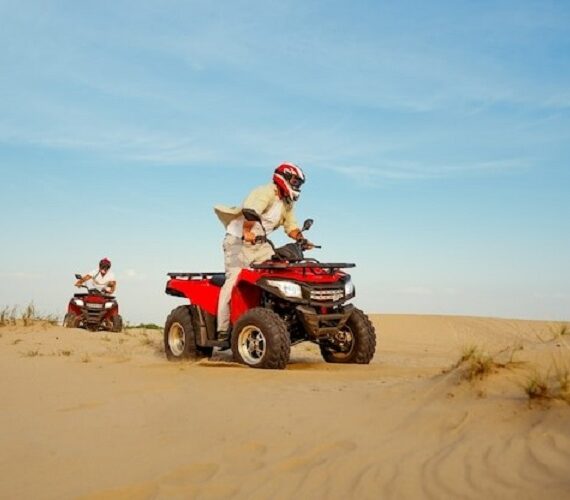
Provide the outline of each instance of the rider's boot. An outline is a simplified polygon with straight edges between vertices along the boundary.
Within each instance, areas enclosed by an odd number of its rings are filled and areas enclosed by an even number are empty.
[[[231,327],[227,329],[229,330],[221,331],[217,332],[217,340],[226,343],[221,346],[218,346],[219,350],[222,351],[229,349],[230,349],[231,345],[230,340],[231,331]]]

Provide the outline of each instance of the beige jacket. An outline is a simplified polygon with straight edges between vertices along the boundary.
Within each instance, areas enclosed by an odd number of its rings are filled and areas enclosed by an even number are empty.
[[[260,215],[270,208],[278,198],[278,193],[277,188],[273,182],[256,188],[247,196],[241,207],[230,207],[223,205],[216,205],[213,209],[225,228],[230,222],[236,218],[242,215],[242,208],[254,209]],[[293,204],[283,203],[283,209],[279,226],[284,226],[284,230],[288,234],[292,231],[299,228],[294,212]]]

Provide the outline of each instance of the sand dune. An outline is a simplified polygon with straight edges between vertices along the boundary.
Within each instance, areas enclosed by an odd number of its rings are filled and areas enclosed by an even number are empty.
[[[562,381],[563,367],[570,368],[570,335],[560,335],[560,324],[553,323],[463,317],[374,315],[379,344],[374,362],[366,367],[324,364],[314,346],[305,343],[295,347],[287,371],[263,371],[232,364],[229,352],[216,353],[212,360],[195,363],[168,363],[162,355],[160,331],[129,330],[120,334],[93,333],[48,326],[0,327],[0,436],[0,498],[107,498],[136,499],[169,498],[361,498],[570,498],[570,405],[562,399],[544,399],[530,404],[524,389],[533,372],[546,375],[549,385]],[[495,356],[489,375],[466,380],[466,363],[455,366],[463,352],[472,344]]]

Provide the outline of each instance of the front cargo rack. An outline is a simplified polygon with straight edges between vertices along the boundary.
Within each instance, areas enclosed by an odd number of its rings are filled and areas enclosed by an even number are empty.
[[[271,261],[258,264],[252,264],[250,268],[257,269],[287,269],[291,268],[302,269],[331,269],[352,268],[356,266],[354,263],[325,263],[308,261],[310,262],[291,262],[293,263],[279,261],[275,262],[269,262]]]

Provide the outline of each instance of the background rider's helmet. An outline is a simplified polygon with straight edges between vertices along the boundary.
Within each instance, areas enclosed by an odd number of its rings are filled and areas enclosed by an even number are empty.
[[[305,176],[300,167],[292,163],[283,163],[274,170],[273,181],[277,186],[282,197],[289,201],[297,201],[300,195],[301,187],[305,181]]]
[[[104,257],[106,258],[101,259],[99,263],[99,268],[108,270],[111,266],[111,262],[108,258]]]

